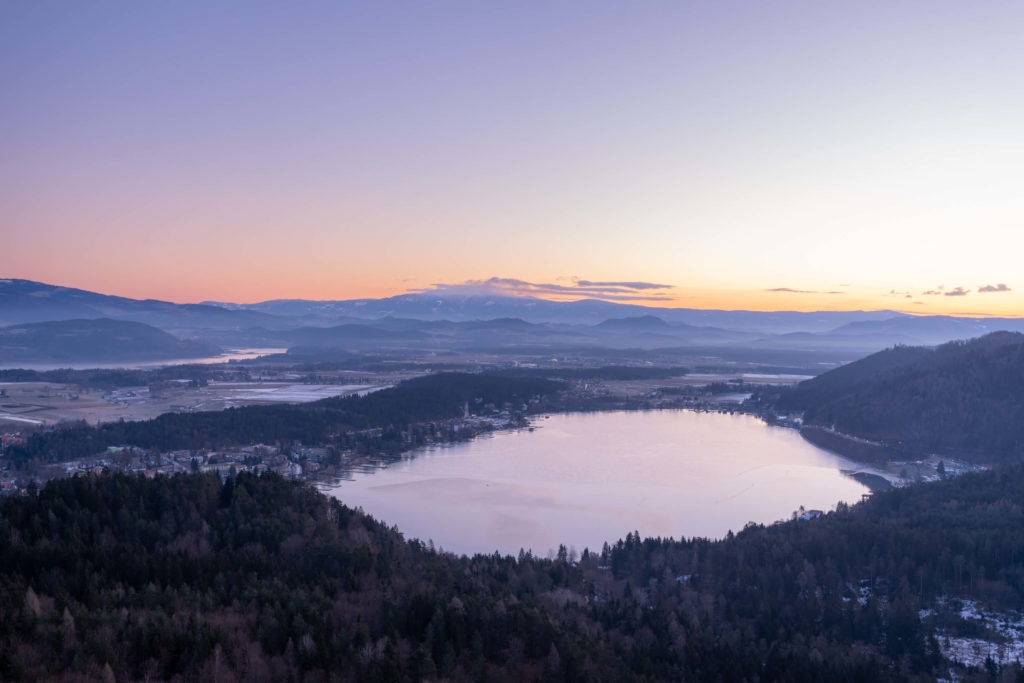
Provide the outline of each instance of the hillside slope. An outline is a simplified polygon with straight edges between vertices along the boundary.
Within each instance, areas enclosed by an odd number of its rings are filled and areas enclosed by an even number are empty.
[[[140,300],[20,279],[0,279],[0,325],[6,325],[63,320],[108,318],[141,322],[174,332],[205,329],[230,330],[259,325],[267,327],[296,326],[294,322],[257,311],[241,310],[229,310],[218,306],[198,304],[181,304],[156,300]]]
[[[142,323],[107,319],[75,319],[55,322],[29,323],[0,328],[0,362],[59,362],[156,360],[200,357],[220,353],[220,347],[204,342],[180,339],[164,331]]]
[[[883,351],[804,382],[778,402],[782,408],[804,410],[806,424],[835,427],[839,430],[869,439],[897,443],[909,454],[933,453],[985,462],[995,462],[1024,459],[1024,334],[999,332],[968,341],[947,343],[934,349],[899,347]]]

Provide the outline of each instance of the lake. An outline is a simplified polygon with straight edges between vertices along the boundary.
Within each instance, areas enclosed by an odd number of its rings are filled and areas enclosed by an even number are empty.
[[[52,361],[42,362],[0,362],[0,369],[21,369],[43,371],[62,369],[82,370],[87,369],[119,369],[136,370],[155,369],[173,365],[190,364],[209,365],[258,358],[262,356],[287,352],[286,348],[247,348],[226,350],[222,353],[214,356],[191,358],[143,360],[125,362],[121,361],[95,361],[73,362]]]
[[[839,471],[867,469],[805,442],[795,430],[770,426],[749,415],[674,411],[576,413],[547,416],[534,420],[535,429],[493,433],[470,442],[419,449],[384,467],[368,467],[329,487],[327,492],[411,536],[457,553],[517,553],[521,547],[545,556],[559,545],[599,550],[605,541],[612,543],[634,530],[643,536],[722,537],[730,530],[738,531],[749,522],[767,523],[789,518],[797,508],[829,510],[840,501],[857,502],[869,489]]]

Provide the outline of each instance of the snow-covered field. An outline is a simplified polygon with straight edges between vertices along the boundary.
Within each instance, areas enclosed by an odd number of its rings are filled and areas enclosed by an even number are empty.
[[[1000,665],[1024,660],[1024,615],[1008,612],[993,612],[982,610],[975,601],[961,600],[959,615],[961,619],[974,622],[979,622],[991,633],[990,639],[975,637],[960,637],[944,635],[940,632],[936,636],[943,655],[947,658],[968,666],[982,666],[988,657]],[[921,610],[920,617],[924,619],[934,613],[933,610]]]
[[[0,420],[4,420],[38,425],[44,423],[40,420],[22,417],[5,413],[0,413]]]
[[[211,383],[209,388],[222,396],[226,400],[253,402],[288,403],[304,403],[337,396],[356,395],[365,395],[388,387],[388,385],[373,385],[357,384],[349,385],[327,384],[277,384],[262,386],[246,383],[232,387],[232,383]]]

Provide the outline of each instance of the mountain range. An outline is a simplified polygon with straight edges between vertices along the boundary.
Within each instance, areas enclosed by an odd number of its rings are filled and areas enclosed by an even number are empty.
[[[105,318],[141,322],[175,333],[203,330],[230,330],[256,326],[273,327],[294,325],[290,322],[255,310],[234,310],[219,306],[203,304],[181,304],[150,299],[140,300],[19,279],[1,279],[0,284],[0,325],[7,325],[75,319],[94,319]]]
[[[332,301],[276,300],[250,304],[241,304],[207,301],[205,305],[219,306],[230,310],[257,312],[278,316],[299,318],[309,321],[336,321],[342,318],[373,319],[391,317],[425,320],[470,321],[500,318],[516,318],[535,323],[561,323],[579,325],[595,325],[611,318],[641,318],[655,316],[670,324],[719,327],[744,332],[771,334],[800,331],[824,332],[851,322],[881,321],[902,315],[893,311],[838,311],[816,312],[776,311],[772,312],[715,310],[654,307],[590,299],[562,302],[527,296],[489,295],[469,295],[444,292],[405,294],[386,298]]]
[[[316,349],[361,353],[380,350],[411,351],[465,350],[507,352],[588,349],[671,350],[676,353],[796,357],[802,354],[819,354],[837,362],[852,360],[896,344],[932,346],[956,339],[972,338],[999,330],[1024,331],[1024,319],[910,315],[894,311],[769,312],[662,308],[595,300],[560,302],[529,297],[468,295],[442,292],[414,293],[385,298],[335,301],[276,300],[250,304],[211,302],[188,304],[127,298],[25,280],[0,279],[0,327],[76,320],[82,335],[89,319],[140,323],[182,339],[220,347],[302,347],[306,353]],[[18,354],[0,352],[0,361],[63,358],[75,360],[75,348],[56,355],[22,345]],[[116,336],[108,323],[95,325],[94,333]],[[114,345],[129,359],[131,344]]]

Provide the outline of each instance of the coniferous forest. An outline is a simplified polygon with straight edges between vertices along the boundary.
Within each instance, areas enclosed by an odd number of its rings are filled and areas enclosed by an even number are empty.
[[[981,636],[979,623],[960,617],[963,600],[1006,611],[1024,608],[1024,466],[1009,467],[893,491],[813,520],[749,527],[720,541],[627,538],[577,556],[563,548],[555,558],[451,555],[435,551],[299,482],[244,473],[225,481],[203,474],[148,479],[117,474],[54,480],[30,495],[0,499],[0,678],[7,680],[548,680],[555,681],[622,680],[931,680],[951,676],[940,642],[950,636]],[[975,669],[954,668],[961,680],[1014,680],[1021,669],[989,660]]]
[[[894,446],[908,458],[933,453],[985,463],[1019,461],[1024,455],[1024,334],[997,332],[976,339],[950,342],[934,349],[898,346],[872,355],[799,384],[794,390],[784,391],[775,400],[781,409],[803,411],[805,423],[829,427]]]

